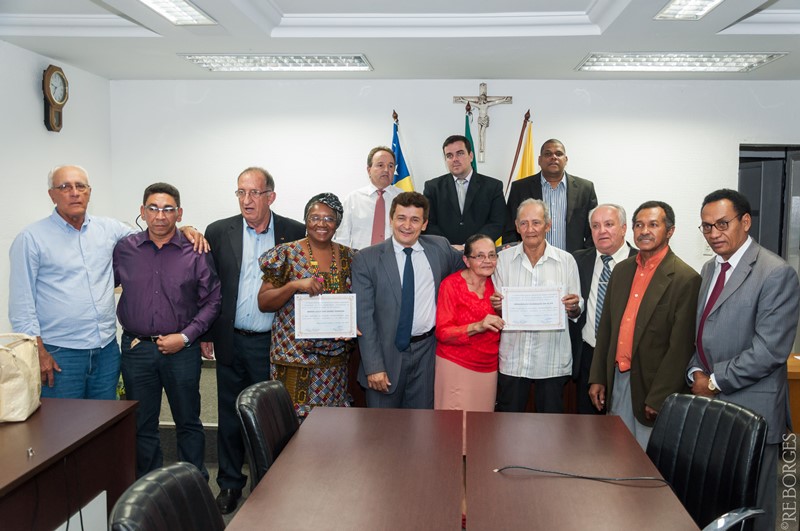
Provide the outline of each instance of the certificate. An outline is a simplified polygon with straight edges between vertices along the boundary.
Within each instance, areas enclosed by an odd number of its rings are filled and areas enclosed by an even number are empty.
[[[547,330],[564,330],[566,326],[566,312],[562,302],[563,292],[563,286],[543,286],[541,287],[502,287],[502,315],[505,325],[504,330],[542,331]]]
[[[295,338],[301,339],[346,338],[356,337],[356,294],[323,294],[312,297],[306,294],[298,294],[294,296],[295,309]]]

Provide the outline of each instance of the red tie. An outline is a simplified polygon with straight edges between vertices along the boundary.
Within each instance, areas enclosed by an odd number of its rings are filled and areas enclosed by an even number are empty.
[[[702,344],[702,337],[705,322],[715,303],[719,297],[724,287],[726,274],[731,265],[727,262],[722,262],[720,271],[710,296],[703,311],[698,329],[697,338],[697,348],[700,359],[708,375],[712,373],[711,367],[705,355]]]
[[[372,246],[385,240],[385,201],[383,197],[385,190],[377,190],[378,196],[375,207],[372,229],[371,244]]]

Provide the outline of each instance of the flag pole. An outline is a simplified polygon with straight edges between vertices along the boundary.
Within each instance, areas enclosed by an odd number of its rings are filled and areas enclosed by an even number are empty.
[[[525,132],[526,125],[530,120],[530,109],[528,109],[524,116],[523,122],[518,142],[515,155],[510,172],[507,184],[505,188],[504,196],[508,194],[508,190],[511,183],[516,165],[518,161],[519,156]]]

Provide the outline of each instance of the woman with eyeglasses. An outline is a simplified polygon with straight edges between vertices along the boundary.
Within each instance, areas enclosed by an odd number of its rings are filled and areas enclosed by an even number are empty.
[[[436,323],[436,354],[434,404],[435,409],[456,409],[466,411],[494,411],[496,393],[500,332],[505,324],[494,310],[490,301],[494,288],[491,278],[497,264],[497,255],[494,242],[488,235],[476,234],[465,240],[463,260],[468,268],[444,278],[439,288]]]
[[[262,255],[259,259],[263,282],[258,295],[259,310],[267,312],[276,312],[272,327],[271,360],[271,377],[282,382],[291,395],[297,413],[302,421],[315,406],[349,406],[347,363],[349,354],[353,347],[353,341],[341,339],[296,339],[295,334],[295,314],[294,295],[299,293],[314,296],[322,294],[350,293],[352,249],[331,241],[342,219],[343,208],[337,196],[328,192],[313,196],[305,207],[306,238],[276,246]]]

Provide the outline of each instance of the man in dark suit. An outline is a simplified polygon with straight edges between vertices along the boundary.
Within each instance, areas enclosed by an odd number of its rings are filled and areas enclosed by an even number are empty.
[[[595,346],[594,356],[590,371],[590,397],[597,410],[606,409],[609,414],[620,416],[642,447],[646,448],[655,419],[666,397],[674,392],[687,392],[685,367],[694,349],[694,317],[701,276],[672,252],[668,244],[675,229],[674,211],[668,204],[658,201],[649,201],[638,207],[633,216],[633,233],[640,253],[617,264],[609,280]]]
[[[206,234],[221,283],[222,299],[221,312],[200,347],[207,358],[215,351],[218,395],[218,469],[217,482],[220,488],[217,503],[222,513],[226,515],[235,509],[247,478],[242,473],[244,449],[235,403],[239,393],[252,384],[270,379],[269,356],[273,314],[259,312],[257,301],[261,278],[257,260],[260,255],[277,244],[302,238],[305,233],[305,225],[273,213],[270,208],[276,197],[274,178],[263,168],[252,167],[244,170],[238,177],[236,194],[242,214],[217,221],[208,226]]]
[[[742,194],[734,190],[720,189],[705,197],[701,211],[701,229],[709,245],[716,255],[703,266],[699,301],[696,307],[697,348],[688,364],[692,393],[729,401],[748,408],[763,416],[769,425],[759,478],[756,505],[768,513],[756,519],[754,528],[765,530],[775,528],[777,501],[777,462],[780,444],[787,441],[786,434],[790,419],[787,414],[789,407],[786,363],[795,340],[800,309],[800,285],[796,271],[780,257],[757,244],[748,234],[752,222],[750,204]]]
[[[559,140],[549,139],[542,145],[538,162],[541,169],[539,173],[513,182],[509,194],[507,203],[505,229],[503,236],[503,244],[520,241],[515,225],[517,209],[521,202],[528,198],[542,199],[550,209],[553,226],[547,236],[547,242],[556,247],[570,252],[591,246],[591,232],[588,220],[589,211],[598,205],[593,182],[566,173],[565,169],[568,159],[564,145]]]
[[[366,389],[366,399],[368,407],[432,409],[435,353],[436,342],[434,332],[438,288],[443,278],[464,267],[463,255],[451,247],[446,239],[439,236],[420,236],[428,221],[429,204],[424,196],[416,192],[403,192],[393,200],[390,211],[393,236],[383,242],[363,249],[354,256],[352,264],[352,290],[357,296],[357,322],[362,335],[358,338],[361,355],[358,380]]]
[[[589,372],[593,357],[596,340],[596,329],[599,323],[608,280],[616,264],[627,258],[636,255],[637,250],[626,244],[625,237],[627,228],[625,211],[623,207],[613,204],[602,204],[590,211],[589,219],[594,247],[575,251],[573,255],[577,264],[580,277],[581,295],[586,303],[585,310],[576,322],[569,321],[573,353],[573,378],[576,382],[576,396],[577,412],[581,414],[599,413],[592,405],[589,395]],[[599,290],[602,295],[598,298]]]
[[[468,139],[460,135],[454,135],[447,138],[442,147],[449,173],[425,182],[424,194],[430,204],[429,222],[424,234],[445,236],[453,245],[463,245],[467,238],[474,234],[486,234],[494,241],[501,236],[505,219],[505,205],[502,184],[499,180],[473,172],[472,164],[474,157],[473,149]]]

